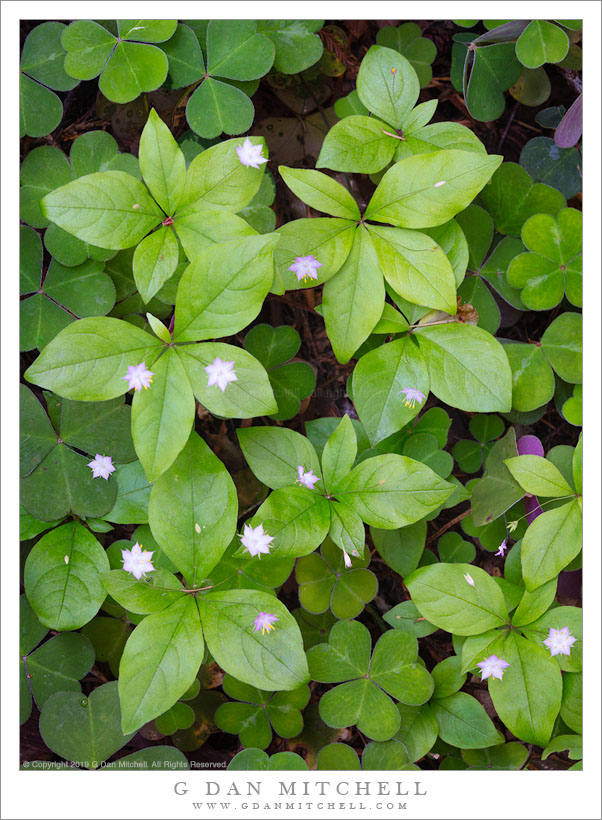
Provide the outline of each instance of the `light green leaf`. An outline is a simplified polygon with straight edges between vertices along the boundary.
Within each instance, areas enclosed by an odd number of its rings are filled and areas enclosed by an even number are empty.
[[[457,635],[475,635],[500,626],[509,621],[502,592],[491,576],[479,568],[468,564],[443,564],[439,563],[419,568],[404,580],[418,609],[430,622]],[[474,580],[472,585],[465,577],[466,573]]]
[[[504,349],[496,339],[480,328],[466,324],[450,323],[442,325],[417,327],[416,335],[429,371],[431,391],[443,402],[466,411],[492,412],[497,411],[508,412],[511,408],[512,374]]]
[[[426,702],[433,694],[434,680],[424,666],[418,662],[418,641],[414,636],[402,630],[389,630],[380,637],[374,649],[370,665],[370,679],[391,695],[403,703],[413,706],[418,706]]]
[[[157,613],[147,616],[135,629],[126,643],[119,667],[119,692],[122,710],[122,729],[128,732],[135,731],[143,725],[161,714],[178,700],[193,683],[203,658],[204,649],[203,636],[197,608],[193,596],[182,596],[179,600]]]
[[[444,252],[427,234],[398,228],[375,227],[370,230],[376,252],[386,280],[396,292],[413,303],[443,310],[454,314],[456,306],[456,282],[450,262]]]
[[[167,126],[158,115],[154,108],[151,108],[148,119],[140,138],[139,154],[140,168],[143,178],[155,200],[167,215],[171,216],[179,202],[184,187],[186,175],[186,166],[184,156]]]
[[[191,211],[185,215],[176,217],[174,228],[188,258],[193,261],[203,251],[215,243],[256,235],[256,231],[241,217],[224,210],[210,210],[202,209],[196,212]]]
[[[497,745],[504,742],[503,736],[498,732],[482,706],[475,698],[465,693],[459,692],[448,697],[432,701],[432,710],[439,724],[439,733],[442,741],[463,749],[479,749]]]
[[[245,141],[241,138],[224,141],[212,146],[196,156],[188,166],[184,193],[179,204],[179,217],[202,209],[212,210],[221,209],[236,213],[249,204],[259,189],[264,175],[264,164],[258,169],[242,164],[235,149]],[[267,156],[265,141],[260,137],[251,137],[251,142],[255,145],[263,145],[263,155]]]
[[[367,459],[356,466],[346,478],[331,490],[332,494],[349,504],[367,524],[383,529],[392,529],[414,523],[439,506],[453,491],[453,486],[439,478],[430,468],[407,457],[394,454],[388,454]]]
[[[253,528],[263,522],[265,530],[275,539],[270,545],[271,553],[277,558],[306,555],[314,550],[322,543],[328,532],[330,524],[330,515],[329,502],[316,490],[292,486],[275,490],[261,506],[249,523]]]
[[[104,550],[96,539],[87,529],[76,521],[60,526],[43,536],[28,555],[24,575],[25,590],[29,601],[42,623],[52,629],[61,631],[77,629],[89,621],[98,611],[106,595],[98,573],[109,571],[109,563]]]
[[[135,245],[161,220],[162,212],[150,197],[144,185],[129,174],[122,171],[106,171],[81,177],[46,195],[41,203],[42,214],[62,228],[82,240],[104,248],[121,249]]]
[[[521,551],[521,559],[524,581],[528,590],[532,591],[556,576],[581,551],[582,541],[582,518],[578,500],[576,499],[555,509],[549,510],[538,516],[530,525],[523,539]]]
[[[237,504],[235,487],[225,467],[197,434],[193,432],[186,446],[174,463],[154,484],[149,505],[149,521],[152,533],[167,556],[194,586],[199,586],[219,561],[236,530]]]
[[[253,236],[214,245],[201,253],[185,271],[178,287],[175,316],[174,337],[175,342],[196,341],[230,335],[247,326],[257,315],[272,283],[273,275],[272,251],[278,240],[277,234]]]
[[[407,136],[405,140],[398,143],[394,159],[398,161],[413,155],[428,153],[441,149],[452,149],[472,152],[477,154],[486,155],[486,150],[483,144],[476,135],[468,128],[456,122],[437,122],[418,129]]]
[[[452,149],[409,157],[397,163],[384,175],[366,209],[365,217],[372,220],[391,223],[400,227],[421,228],[443,224],[468,205],[486,184],[502,161],[502,157],[497,155],[484,155]]]
[[[25,373],[27,379],[66,398],[87,401],[101,401],[117,397],[127,391],[127,383],[123,378],[129,365],[135,365],[144,361],[150,367],[160,349],[158,340],[129,323],[116,319],[102,317],[82,319],[68,326],[49,343],[41,354]]]
[[[324,474],[324,482],[326,487],[333,487],[343,481],[353,467],[357,452],[357,438],[349,416],[345,415],[327,441],[322,454],[322,466]]]
[[[582,317],[580,313],[564,312],[559,315],[549,326],[543,335],[541,341],[541,349],[555,371],[561,379],[572,384],[582,384]]]
[[[134,101],[141,93],[153,91],[163,84],[167,76],[168,68],[168,59],[161,49],[154,46],[141,43],[123,42],[118,41],[99,79],[99,89],[103,95],[113,102],[122,104]]]
[[[330,279],[341,267],[349,255],[356,232],[356,225],[347,220],[320,217],[294,220],[283,225],[278,231],[280,239],[274,251],[274,259],[278,275],[283,283],[283,287],[289,290],[315,286]],[[297,256],[313,255],[322,265],[318,270],[318,280],[298,281],[296,274],[288,269]]]
[[[573,491],[557,468],[550,462],[540,456],[534,455],[521,455],[504,461],[514,478],[527,493],[543,497],[573,495]]]
[[[320,475],[320,463],[314,448],[309,440],[296,431],[282,427],[263,427],[237,428],[237,434],[240,446],[247,462],[258,479],[273,490],[294,485],[298,477],[297,470],[298,466],[303,466],[305,472],[312,470],[316,475]]]
[[[120,38],[131,41],[140,41],[152,43],[162,42],[168,40],[173,34],[176,29],[177,21],[169,20],[117,20],[118,31]]]
[[[560,708],[562,693],[562,684],[560,670],[544,649],[531,642],[526,640],[515,632],[511,632],[506,639],[503,650],[503,658],[510,664],[504,671],[503,680],[489,679],[489,691],[495,707],[501,719],[512,733],[521,740],[543,747],[548,743]]]
[[[370,233],[362,228],[357,228],[350,253],[336,277],[328,281],[323,292],[323,313],[329,338],[338,361],[343,364],[349,361],[355,352],[369,335],[381,316],[385,297],[381,268]]]
[[[132,435],[137,454],[144,468],[147,479],[150,483],[160,476],[173,462],[188,440],[195,416],[195,407],[193,395],[185,370],[176,350],[168,349],[153,366],[153,383],[151,389],[137,392],[134,396],[132,406]]]
[[[563,30],[549,21],[536,19],[531,21],[519,37],[516,43],[516,55],[522,64],[529,68],[536,68],[546,63],[558,63],[563,60],[569,49],[569,38]]]
[[[511,343],[503,345],[512,370],[512,409],[521,412],[529,412],[547,403],[554,396],[555,384],[554,373],[542,352],[541,348],[534,344]]]
[[[386,167],[393,157],[396,147],[396,139],[386,132],[388,128],[387,124],[376,118],[358,115],[352,115],[335,124],[326,135],[316,164],[316,168],[328,168],[332,170],[359,173],[376,173]]]
[[[337,181],[317,171],[312,170],[289,168],[285,166],[279,166],[279,171],[285,183],[300,199],[314,209],[333,216],[353,220],[360,220],[360,211],[355,201],[347,189]]]
[[[373,445],[402,428],[423,409],[418,403],[413,407],[404,404],[404,396],[399,394],[403,388],[410,387],[418,389],[427,397],[429,390],[429,380],[426,364],[419,348],[408,335],[402,338],[381,346],[361,357],[357,363],[353,378],[353,398],[359,416]]]
[[[525,590],[518,606],[512,616],[512,623],[516,626],[524,626],[530,624],[537,619],[547,611],[553,602],[556,596],[557,586],[557,579],[554,578],[532,591]]]
[[[199,402],[214,414],[228,418],[250,418],[276,412],[277,406],[268,374],[259,362],[245,350],[231,345],[220,343],[204,343],[199,345],[185,345],[177,349],[193,391]],[[218,357],[225,361],[234,361],[234,371],[238,379],[228,384],[225,391],[221,391],[218,385],[208,386],[208,376],[204,369]]]
[[[398,52],[382,46],[373,45],[363,57],[357,79],[357,92],[364,105],[375,115],[399,130],[405,118],[414,106],[418,98],[420,87],[419,80],[410,62]]]
[[[271,595],[253,590],[232,590],[223,592],[216,591],[208,593],[198,599],[199,608],[205,637],[210,652],[220,666],[239,680],[267,691],[293,690],[310,680],[300,631],[296,621],[281,602]],[[254,622],[260,611],[275,614],[278,619],[272,632],[264,634],[260,631],[254,632]]]

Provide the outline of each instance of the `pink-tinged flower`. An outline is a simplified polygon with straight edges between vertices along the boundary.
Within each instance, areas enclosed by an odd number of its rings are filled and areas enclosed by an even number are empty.
[[[315,259],[313,255],[296,257],[293,264],[288,269],[296,274],[298,281],[313,280],[318,280],[318,274],[317,269],[322,266],[322,263]]]
[[[95,458],[87,464],[92,470],[93,478],[101,477],[108,480],[110,474],[116,470],[112,463],[112,457],[108,456],[101,456],[100,454],[96,454]]]
[[[474,587],[475,585],[475,583],[473,579],[470,575],[469,573],[465,573],[464,576],[463,576],[467,583]]]
[[[577,637],[571,635],[568,626],[561,629],[555,629],[550,627],[548,637],[542,642],[551,650],[551,656],[562,654],[569,656],[572,645],[578,640]]]
[[[270,550],[270,544],[273,539],[263,528],[263,524],[260,524],[255,528],[245,523],[243,534],[239,536],[243,545],[253,557],[262,553],[269,554]]]
[[[143,551],[138,543],[135,543],[131,550],[123,549],[122,551],[123,568],[125,572],[130,572],[138,581],[148,572],[156,571],[151,561],[154,551]]]
[[[279,620],[274,614],[260,612],[254,622],[254,632],[261,630],[263,635],[267,631],[269,635],[269,632],[274,629],[273,624]]]
[[[502,543],[500,545],[497,552],[494,554],[497,556],[504,556],[505,552],[507,549],[507,542],[505,538]]]
[[[490,677],[502,680],[504,671],[510,664],[506,661],[494,655],[492,655],[476,665],[481,669],[482,676],[480,680],[484,680]]]
[[[405,394],[405,399],[404,397],[403,402],[407,407],[414,408],[416,403],[421,404],[425,400],[426,396],[419,390],[411,387],[407,387],[397,392]]]
[[[297,469],[298,473],[298,477],[296,481],[301,485],[306,487],[311,490],[315,489],[314,488],[314,484],[319,481],[319,477],[313,474],[312,468],[307,472],[304,471],[304,467],[300,464]]]
[[[241,146],[237,146],[236,149],[240,162],[245,166],[259,169],[261,164],[265,163],[269,160],[262,155],[263,146],[262,144],[254,145],[248,137],[247,137]]]
[[[349,568],[352,566],[352,562],[350,557],[347,552],[343,548],[343,555],[345,567]]]
[[[217,385],[223,393],[229,383],[238,380],[234,368],[234,361],[223,361],[220,357],[216,357],[212,363],[204,368],[209,377],[208,382],[208,386]]]
[[[147,390],[152,382],[152,377],[154,373],[146,369],[145,361],[140,364],[128,366],[127,374],[122,378],[128,382],[128,388],[130,389],[134,388],[138,393],[143,387]]]

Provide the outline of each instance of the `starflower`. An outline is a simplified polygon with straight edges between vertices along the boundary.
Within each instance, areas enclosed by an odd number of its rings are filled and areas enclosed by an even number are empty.
[[[469,573],[465,573],[464,576],[463,576],[467,583],[474,587],[475,585],[475,583],[473,579],[470,575]]]
[[[349,568],[352,566],[352,562],[350,557],[347,552],[343,548],[343,555],[345,567]]]
[[[551,656],[562,654],[569,656],[572,645],[578,640],[577,637],[571,635],[568,626],[560,629],[549,628],[549,636],[542,642],[551,650]]]
[[[314,484],[319,481],[319,477],[313,474],[312,468],[307,472],[304,471],[304,467],[300,464],[297,469],[298,475],[297,482],[311,490],[315,489],[314,488]]]
[[[507,549],[507,542],[505,538],[502,543],[500,545],[497,552],[494,554],[497,556],[504,556],[505,552]]]
[[[209,377],[208,382],[208,386],[217,385],[223,393],[229,383],[238,380],[234,368],[234,361],[223,361],[220,357],[216,357],[212,363],[204,368]]]
[[[269,635],[269,632],[274,629],[273,624],[279,620],[274,614],[260,612],[254,622],[254,632],[261,630],[263,635],[267,631]]]
[[[140,364],[128,366],[127,374],[122,378],[128,382],[128,388],[130,389],[134,388],[138,393],[143,387],[147,390],[152,382],[152,377],[154,373],[146,369],[145,361]]]
[[[129,572],[139,581],[145,573],[155,571],[154,567],[151,560],[154,553],[153,551],[142,550],[140,544],[136,542],[131,550],[123,549],[122,553],[123,567],[124,571]]]
[[[269,554],[270,550],[270,544],[273,539],[263,528],[263,523],[254,528],[248,524],[245,524],[243,534],[239,535],[242,545],[247,549],[251,556],[259,555],[262,553]]]
[[[397,392],[405,394],[405,399],[404,397],[403,402],[407,407],[414,408],[415,404],[417,403],[421,404],[426,398],[424,394],[419,390],[411,387],[407,387]]]
[[[476,665],[481,669],[481,680],[491,677],[502,680],[504,671],[510,664],[506,661],[500,658],[495,655],[492,655]]]
[[[322,266],[322,263],[317,260],[312,254],[307,256],[303,256],[295,257],[294,263],[287,269],[296,274],[298,281],[313,280],[318,280],[318,274],[317,269]]]
[[[247,137],[241,146],[237,146],[236,149],[240,162],[245,166],[259,169],[261,164],[265,163],[269,160],[262,155],[263,145],[259,144],[255,146],[248,137]]]
[[[95,458],[87,464],[92,470],[93,478],[101,477],[108,480],[110,474],[116,470],[112,463],[112,457],[108,456],[101,456],[100,454],[96,454]]]

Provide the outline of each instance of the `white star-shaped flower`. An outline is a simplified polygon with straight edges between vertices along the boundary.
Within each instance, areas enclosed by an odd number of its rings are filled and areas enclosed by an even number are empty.
[[[151,560],[154,553],[151,551],[142,550],[140,544],[136,542],[131,550],[123,549],[122,553],[123,567],[124,571],[129,572],[139,581],[146,572],[156,571]]]
[[[297,469],[298,473],[298,477],[297,480],[299,484],[304,486],[311,490],[315,489],[314,488],[314,484],[319,481],[319,477],[313,474],[312,468],[307,472],[304,471],[304,467],[300,464]]]
[[[407,407],[413,408],[416,403],[421,404],[425,400],[426,396],[419,390],[411,387],[407,387],[397,392],[405,394],[403,402]]]
[[[254,528],[248,524],[245,524],[243,534],[239,536],[243,545],[253,557],[262,553],[269,554],[270,550],[270,544],[273,539],[263,528],[263,523]]]
[[[551,656],[562,654],[569,656],[572,645],[578,640],[577,637],[571,635],[568,626],[560,629],[549,628],[549,636],[542,642],[551,650]]]
[[[481,669],[481,680],[491,677],[502,680],[504,671],[510,664],[506,661],[494,655],[492,655],[476,665]]]
[[[275,628],[273,624],[279,620],[274,614],[268,613],[260,612],[254,622],[254,632],[261,630],[262,636],[266,631],[268,634]]]
[[[152,377],[154,373],[146,369],[145,361],[140,364],[128,366],[127,374],[122,378],[128,382],[129,389],[134,388],[138,393],[143,387],[147,390],[152,382]]]
[[[208,386],[212,386],[216,385],[224,392],[227,386],[231,382],[239,380],[234,370],[234,361],[223,361],[220,357],[216,357],[212,363],[204,368],[209,377],[208,382]]]
[[[108,456],[102,456],[97,453],[94,459],[86,465],[92,468],[93,478],[101,477],[108,480],[110,474],[116,470],[112,463],[112,457]]]
[[[473,579],[470,575],[469,573],[465,573],[464,576],[463,576],[467,583],[474,587],[475,585],[475,583]]]
[[[253,144],[248,137],[247,137],[241,146],[237,146],[236,149],[240,162],[245,166],[259,169],[261,164],[265,163],[269,160],[262,155],[263,144],[255,145]]]
[[[313,255],[296,257],[293,264],[288,269],[296,274],[298,281],[313,280],[318,280],[318,274],[317,269],[322,266],[322,263],[317,260]]]

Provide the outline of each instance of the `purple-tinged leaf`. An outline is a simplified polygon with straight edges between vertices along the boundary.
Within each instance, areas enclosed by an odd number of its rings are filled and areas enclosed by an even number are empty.
[[[554,138],[556,145],[562,148],[569,148],[575,145],[581,137],[582,133],[582,95],[579,95],[563,117],[556,130]]]

